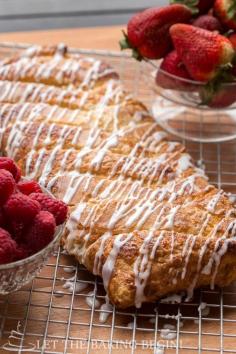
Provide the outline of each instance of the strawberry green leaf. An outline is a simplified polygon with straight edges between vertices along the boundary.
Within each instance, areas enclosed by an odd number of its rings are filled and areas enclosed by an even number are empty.
[[[127,34],[123,31],[122,32],[124,37],[119,41],[120,47],[121,50],[130,49],[132,49],[132,47],[129,42]]]
[[[234,67],[236,64],[236,51],[235,54],[232,60],[232,66]]]
[[[230,19],[234,19],[236,16],[236,1],[234,0],[232,1],[231,2],[231,3],[227,11],[228,18]]]
[[[143,59],[143,58],[140,54],[137,49],[133,49],[132,52],[132,57],[137,60],[140,61],[144,60]]]
[[[229,36],[230,38],[230,34],[231,36],[234,32],[234,30],[230,29],[228,31],[227,29],[227,33],[226,31],[223,35],[228,38]]]
[[[219,92],[221,88],[224,83],[228,83],[234,81],[234,78],[232,74],[232,64],[228,64],[220,66],[217,75],[204,86],[200,94],[202,100],[201,105],[206,105],[210,103],[213,99],[215,95]]]
[[[170,4],[181,4],[186,6],[191,10],[193,15],[197,15],[199,12],[198,6],[199,2],[199,0],[170,0]]]
[[[120,47],[121,50],[130,49],[130,45],[129,44],[125,38],[124,38],[119,41]]]
[[[121,51],[122,50],[131,49],[132,51],[132,57],[139,61],[141,61],[143,58],[140,54],[137,48],[133,48],[129,41],[127,34],[123,31],[123,36],[124,36],[119,42]]]

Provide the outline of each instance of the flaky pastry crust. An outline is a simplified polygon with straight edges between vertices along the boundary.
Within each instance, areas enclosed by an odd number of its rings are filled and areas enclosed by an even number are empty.
[[[236,228],[235,209],[229,197],[222,191],[209,184],[204,172],[196,167],[182,144],[168,141],[166,134],[151,117],[144,105],[125,92],[117,74],[110,66],[98,60],[68,53],[67,48],[61,45],[57,47],[33,47],[23,53],[0,62],[0,141],[2,153],[15,159],[27,177],[34,178],[60,198],[69,204],[71,211],[63,241],[65,249],[94,274],[102,277],[105,288],[112,303],[121,308],[132,306],[140,307],[143,302],[156,300],[168,294],[186,290],[190,299],[195,288],[207,285],[225,286],[236,279]]]

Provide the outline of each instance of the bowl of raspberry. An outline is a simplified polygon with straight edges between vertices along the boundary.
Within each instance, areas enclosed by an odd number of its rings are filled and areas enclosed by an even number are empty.
[[[145,90],[148,86],[153,94],[152,112],[157,121],[166,131],[186,140],[205,142],[217,142],[228,141],[236,138],[236,6],[230,6],[230,1],[216,0],[201,0],[197,1],[185,0],[171,0],[169,5],[161,7],[153,7],[134,15],[129,21],[123,38],[120,42],[121,49],[131,49],[133,58],[144,62],[140,69],[141,74],[140,81],[145,83]]]
[[[12,159],[5,157],[0,157],[0,294],[4,295],[10,293],[19,289],[31,281],[39,272],[45,264],[47,260],[59,244],[67,217],[68,209],[66,204],[55,198],[35,181],[26,179],[21,177],[21,172]]]

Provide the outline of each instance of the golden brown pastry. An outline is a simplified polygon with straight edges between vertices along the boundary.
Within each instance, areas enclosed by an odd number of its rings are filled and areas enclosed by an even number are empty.
[[[143,302],[153,301],[170,293],[186,290],[190,299],[195,288],[205,285],[226,286],[236,278],[236,225],[235,210],[229,197],[222,191],[210,185],[203,171],[195,167],[191,158],[180,143],[168,141],[166,134],[153,120],[144,106],[125,92],[114,70],[98,60],[68,53],[64,46],[46,48],[36,47],[0,63],[0,141],[3,154],[14,158],[28,177],[34,178],[70,205],[71,213],[63,240],[64,247],[92,272],[103,278],[105,288],[112,303],[123,309],[133,305],[140,307]]]

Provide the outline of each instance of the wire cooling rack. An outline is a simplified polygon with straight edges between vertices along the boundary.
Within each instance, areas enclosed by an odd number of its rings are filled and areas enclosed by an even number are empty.
[[[232,286],[223,290],[218,289],[214,290],[204,289],[197,291],[192,302],[187,303],[182,301],[181,297],[175,297],[178,303],[166,303],[162,301],[155,304],[144,305],[141,310],[131,309],[122,312],[111,306],[104,309],[101,305],[105,303],[105,294],[101,280],[90,273],[61,250],[58,250],[45,267],[32,283],[17,292],[5,297],[0,297],[0,353],[14,352],[21,353],[83,353],[153,353],[157,354],[168,353],[236,353],[236,286]],[[204,167],[212,183],[228,192],[236,194],[236,142],[209,145],[182,141],[200,166]],[[79,50],[74,49],[73,51],[103,59],[113,65],[119,73],[127,89],[149,106],[153,102],[154,94],[146,83],[147,74],[145,64],[136,63],[126,55],[110,52]],[[26,45],[5,43],[0,45],[0,56],[5,56],[19,49],[24,49]]]

